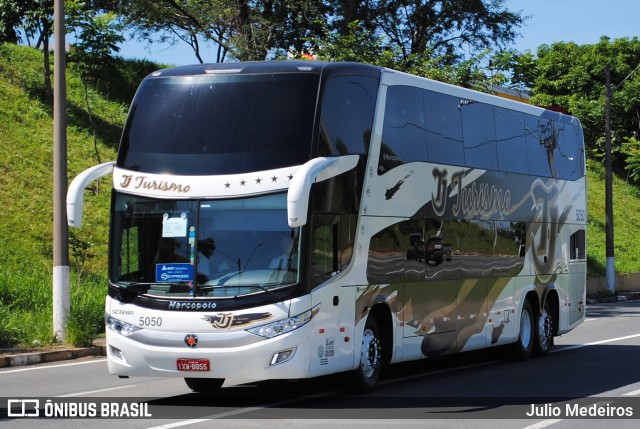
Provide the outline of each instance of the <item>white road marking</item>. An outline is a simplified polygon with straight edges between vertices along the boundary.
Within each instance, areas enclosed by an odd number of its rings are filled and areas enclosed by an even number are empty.
[[[194,424],[210,421],[212,419],[194,419],[190,420],[186,420],[168,424],[157,426],[156,426],[149,429],[168,429]]]
[[[82,392],[66,394],[67,395],[60,395],[56,397],[58,397],[62,398],[67,397],[74,397],[88,395],[97,393],[101,393],[111,391],[130,388],[136,387],[136,385],[127,385],[125,386],[120,386],[108,388],[99,389],[95,390]]]
[[[560,348],[550,351],[553,352],[559,352],[576,349],[585,347],[590,346],[603,344],[634,338],[640,337],[640,334],[633,334],[635,335],[630,335],[622,337],[612,338],[610,339],[593,342],[583,344],[579,344]]]
[[[623,396],[640,396],[640,389],[638,390],[637,390],[623,394]]]
[[[524,429],[541,429],[562,421],[562,419],[548,419],[523,428]]]

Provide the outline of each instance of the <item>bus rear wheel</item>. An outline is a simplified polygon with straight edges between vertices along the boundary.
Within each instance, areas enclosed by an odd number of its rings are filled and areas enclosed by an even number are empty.
[[[224,383],[224,379],[218,378],[184,378],[185,382],[188,387],[195,392],[199,393],[208,394],[212,394],[218,392]]]
[[[542,356],[548,353],[553,343],[553,336],[554,322],[549,302],[545,299],[544,304],[537,321],[534,348],[534,354],[537,356]]]
[[[377,383],[380,377],[383,361],[380,331],[375,318],[369,317],[366,322],[361,345],[360,350],[358,367],[351,373],[346,386],[347,389],[354,392],[363,393],[372,389]]]
[[[529,359],[533,349],[535,325],[534,324],[534,319],[531,305],[528,300],[525,300],[522,307],[518,339],[512,346],[513,356],[516,360],[523,361]]]

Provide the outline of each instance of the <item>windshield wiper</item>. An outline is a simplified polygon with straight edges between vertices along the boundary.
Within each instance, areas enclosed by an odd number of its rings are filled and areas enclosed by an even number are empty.
[[[251,285],[244,285],[240,286],[234,285],[209,285],[201,287],[200,286],[200,290],[211,290],[220,289],[234,289],[251,288],[255,288],[267,293],[273,298],[274,302],[279,302],[283,299],[277,294],[265,287],[257,284],[253,284]],[[234,299],[242,296],[249,295],[247,294],[237,294],[233,296]]]
[[[175,286],[184,286],[184,283],[161,282],[163,283],[153,282],[135,282],[124,285],[119,283],[117,286],[119,293],[116,298],[124,302],[129,301],[139,296],[147,293],[152,286],[162,284],[160,285]]]

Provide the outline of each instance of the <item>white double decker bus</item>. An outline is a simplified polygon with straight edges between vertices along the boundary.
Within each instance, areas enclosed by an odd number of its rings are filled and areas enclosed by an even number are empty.
[[[88,183],[107,174],[113,174],[108,291],[105,309],[109,372],[122,376],[182,377],[194,391],[209,392],[221,388],[225,379],[298,379],[348,371],[351,388],[365,391],[376,384],[385,365],[482,348],[506,346],[520,359],[547,353],[555,337],[575,328],[585,316],[586,236],[585,157],[581,125],[575,118],[540,108],[374,66],[346,63],[302,62],[263,62],[187,66],[157,71],[143,80],[132,103],[116,161],[96,166],[78,175],[68,190],[68,218],[71,226],[81,226],[83,191]]]

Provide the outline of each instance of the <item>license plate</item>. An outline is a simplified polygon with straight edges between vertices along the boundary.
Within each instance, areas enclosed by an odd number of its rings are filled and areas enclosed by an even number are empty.
[[[195,372],[206,372],[210,371],[210,363],[208,359],[177,359],[177,367],[178,371]]]

